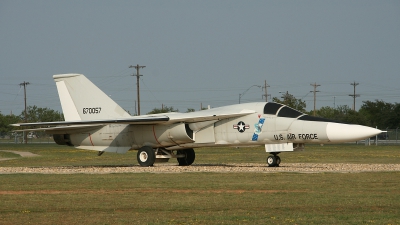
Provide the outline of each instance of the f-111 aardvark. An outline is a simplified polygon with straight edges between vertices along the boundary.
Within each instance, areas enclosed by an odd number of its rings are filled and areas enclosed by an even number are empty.
[[[56,144],[74,146],[80,149],[95,150],[100,155],[106,152],[125,153],[129,150],[137,150],[137,160],[141,167],[152,166],[155,162],[167,161],[171,158],[176,158],[180,166],[189,166],[195,161],[195,153],[194,148],[220,146],[236,146],[265,145],[266,152],[272,153],[267,158],[267,166],[279,166],[282,159],[277,155],[281,152],[299,150],[304,149],[305,143],[335,143],[357,141],[379,134],[381,130],[364,126],[347,124],[336,122],[326,119],[307,115],[282,104],[271,102],[263,102],[240,104],[187,113],[170,113],[139,116],[132,116],[128,113],[83,75],[79,74],[64,74],[52,76],[56,83],[65,121],[55,122],[45,122],[12,124],[16,126],[40,126],[26,131],[43,130],[52,135]]]

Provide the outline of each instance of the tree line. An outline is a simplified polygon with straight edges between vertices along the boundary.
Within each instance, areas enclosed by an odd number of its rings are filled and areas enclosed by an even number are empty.
[[[381,100],[376,100],[374,101],[364,101],[359,111],[354,111],[349,107],[345,105],[334,107],[326,106],[319,109],[315,111],[315,116],[329,119],[341,122],[352,124],[358,124],[373,127],[377,127],[380,129],[393,129],[400,128],[400,103],[388,103]],[[273,98],[273,102],[281,103],[298,110],[302,112],[310,115],[314,115],[314,111],[312,110],[308,112],[305,110],[306,106],[306,103],[300,99],[296,99],[293,95],[286,93],[286,95],[283,95],[283,99]]]
[[[0,111],[0,136],[3,136],[9,134],[15,129],[19,129],[21,128],[9,126],[11,125],[9,124],[21,123],[26,122],[24,121],[31,122],[44,122],[61,121],[65,120],[63,114],[59,112],[52,109],[46,108],[42,108],[35,106],[28,106],[27,108],[27,112],[26,121],[25,118],[25,112],[23,111],[18,115],[3,115]]]

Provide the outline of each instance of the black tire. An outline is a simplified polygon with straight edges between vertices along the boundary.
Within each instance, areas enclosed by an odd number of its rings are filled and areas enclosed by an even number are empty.
[[[275,167],[277,164],[277,160],[275,156],[273,155],[271,155],[267,157],[267,163],[269,167]]]
[[[155,157],[155,152],[151,147],[147,146],[144,146],[138,150],[137,156],[137,160],[140,166],[144,167],[148,167],[153,166],[156,156]]]
[[[281,162],[281,158],[278,156],[276,156],[276,167],[280,167],[279,166]]]
[[[178,150],[177,153],[179,155],[184,154],[182,155],[186,155],[185,156],[181,158],[177,158],[177,160],[179,164],[179,166],[188,166],[192,164],[195,160],[195,153],[194,149],[187,149],[185,150]]]

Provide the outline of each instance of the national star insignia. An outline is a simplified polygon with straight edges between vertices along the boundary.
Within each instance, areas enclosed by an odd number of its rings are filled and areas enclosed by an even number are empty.
[[[235,129],[236,129],[241,133],[243,133],[245,130],[250,128],[250,126],[245,124],[243,121],[239,121],[241,122],[238,122],[238,124],[234,124],[233,127]]]

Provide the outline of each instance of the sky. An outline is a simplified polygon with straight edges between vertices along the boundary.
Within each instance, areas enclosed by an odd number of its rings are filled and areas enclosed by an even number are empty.
[[[65,1],[38,0],[34,1],[12,0],[1,0],[0,5],[0,113],[20,115],[24,108],[24,88],[20,84],[27,81],[27,104],[62,111],[53,77],[54,74],[73,73],[83,74],[131,114],[135,114],[136,88],[136,71],[128,66],[140,64],[147,67],[140,70],[140,92],[141,114],[145,114],[153,109],[168,106],[185,113],[188,108],[216,107],[239,103],[250,102],[264,101],[265,88],[260,87],[267,83],[268,101],[287,92],[306,102],[308,111],[313,109],[314,100],[312,84],[318,84],[316,95],[316,107],[346,105],[352,108],[354,86],[350,83],[359,83],[356,87],[356,109],[360,108],[364,101],[382,100],[391,103],[400,102],[400,1],[341,0],[337,1],[289,1],[285,0],[269,1],[206,0],[198,1],[177,0],[163,1],[150,0],[136,1],[77,0]]]

